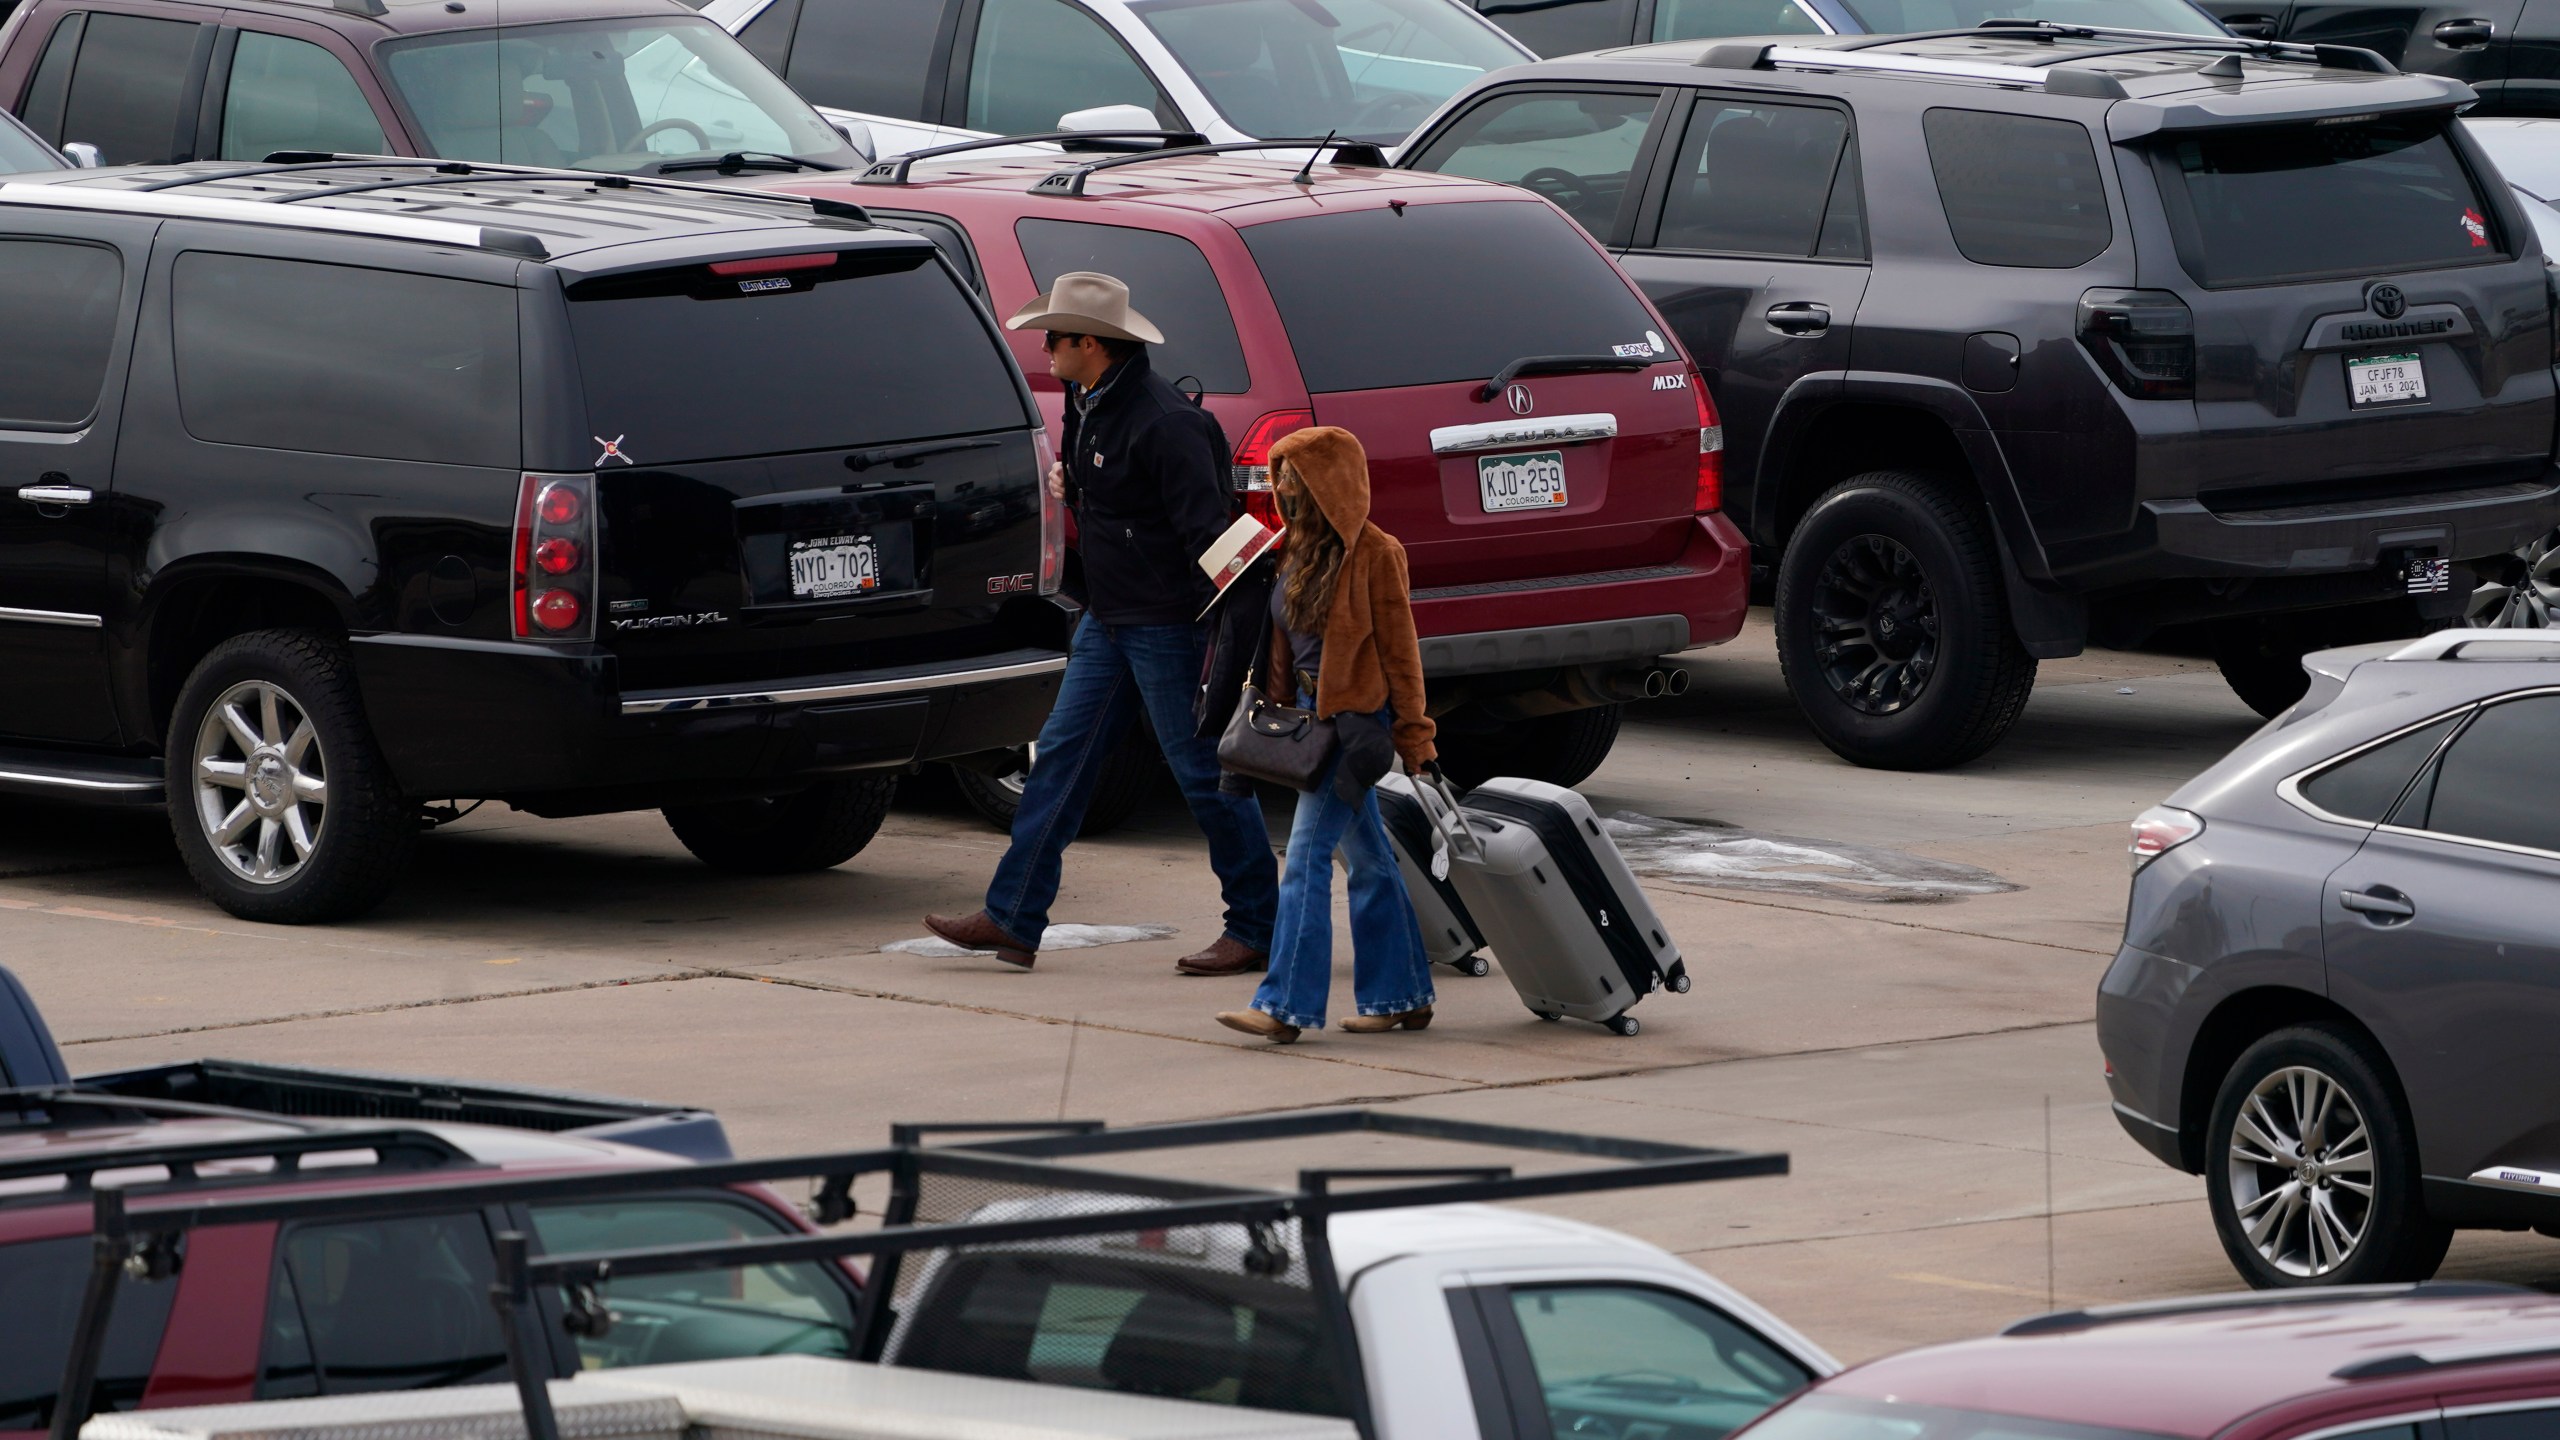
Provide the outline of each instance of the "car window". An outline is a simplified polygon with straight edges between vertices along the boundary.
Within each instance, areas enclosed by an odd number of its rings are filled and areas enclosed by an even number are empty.
[[[1824,34],[1822,26],[1797,0],[1657,0],[1652,40],[1660,42],[1746,35]]]
[[[635,172],[743,151],[810,157],[851,164],[855,157],[842,137],[722,30],[697,17],[513,26],[501,38],[484,30],[386,43],[387,73],[424,130],[430,152],[444,158]]]
[[[2444,1422],[2448,1440],[2544,1440],[2560,1431],[2560,1407],[2540,1407],[2532,1409],[2463,1416],[2448,1416]],[[2415,1426],[2398,1426],[2389,1431],[2372,1432],[2372,1440],[2395,1440],[2404,1435],[2414,1437]],[[2365,1435],[2337,1437],[2341,1440],[2368,1440]]]
[[[195,66],[200,26],[193,23],[99,12],[89,14],[69,81],[61,136],[48,138],[76,140],[99,146],[106,164],[164,163],[191,158],[195,117],[184,104]]]
[[[1862,177],[1857,138],[1854,132],[1848,137],[1826,204],[1816,255],[1823,258],[1863,259],[1868,257],[1867,231],[1864,223]]]
[[[740,44],[766,68],[778,74],[784,73],[795,26],[800,15],[802,0],[772,0],[736,33]]]
[[[1557,56],[1628,44],[1632,40],[1637,7],[1634,0],[1477,0],[1476,9],[1540,56]]]
[[[1026,134],[1053,131],[1064,114],[1106,104],[1130,104],[1154,113],[1161,123],[1174,124],[1180,116],[1129,50],[1093,16],[1065,0],[983,0],[970,56],[965,125],[997,134]]]
[[[877,223],[919,235],[932,241],[944,256],[972,287],[984,295],[985,285],[964,231],[958,223],[945,217],[912,213],[895,213],[874,209],[870,212]]]
[[[225,93],[219,159],[258,160],[278,151],[297,150],[357,154],[387,154],[389,145],[369,102],[343,64],[321,46],[297,39],[245,30],[237,38]]]
[[[1461,6],[1445,0],[1156,0],[1133,0],[1129,7],[1171,51],[1227,122],[1252,137],[1316,137],[1331,134],[1389,144],[1399,142],[1440,103],[1488,71],[1524,61],[1519,51]]]
[[[514,290],[432,276],[256,257],[190,251],[174,264],[173,346],[181,415],[188,432],[202,441],[288,450],[495,468],[515,466],[521,450]]]
[[[1531,90],[1502,92],[1475,106],[1439,134],[1414,162],[1414,168],[1525,186],[1545,196],[1595,235],[1606,237],[1611,230],[1658,97],[1650,92],[1560,92]]]
[[[583,1369],[779,1354],[848,1356],[854,1314],[850,1291],[812,1262],[800,1262],[612,1280],[599,1287],[599,1296],[615,1318],[603,1335],[576,1337]],[[773,1214],[735,1199],[654,1198],[533,1207],[531,1221],[540,1250],[550,1254],[728,1242],[793,1233]]]
[[[786,74],[792,86],[813,103],[911,121],[934,120],[924,109],[945,4],[916,1],[885,5],[873,0],[804,0]]]
[[[1929,30],[1978,28],[1985,20],[2025,16],[2058,24],[2121,28],[2213,36],[2225,34],[2216,23],[2185,0],[2034,0],[2034,5],[2021,7],[2016,0],[1841,0],[1865,32],[1889,34]]]
[[[502,1331],[489,1297],[496,1270],[486,1227],[476,1213],[289,1226],[280,1236],[256,1398],[416,1389],[503,1380],[508,1376]]]
[[[2447,746],[2430,779],[2427,796],[2414,793],[2394,822],[2443,834],[2560,853],[2560,767],[2551,762],[2552,737],[2560,736],[2560,696],[2546,695],[2489,705]]]
[[[1815,252],[1849,132],[1844,112],[1812,106],[1752,104],[1704,97],[1693,107],[1672,173],[1656,243],[1659,248],[1808,257]]]
[[[2031,268],[2072,268],[2093,259],[2108,247],[2113,231],[2089,131],[2072,121],[1935,107],[1924,114],[1923,126],[1933,174],[1957,247],[1965,258],[1977,264]]]
[[[1643,1285],[1580,1284],[1518,1287],[1511,1291],[1511,1303],[1556,1435],[1648,1433],[1687,1440],[1716,1440],[1810,1383],[1812,1376],[1801,1364],[1729,1317],[1690,1297]]]
[[[1167,336],[1150,357],[1153,368],[1168,381],[1191,375],[1210,393],[1242,393],[1250,389],[1250,378],[1228,301],[1205,255],[1185,237],[1132,227],[1027,219],[1017,223],[1016,234],[1035,283],[1044,293],[1060,273],[1094,271],[1125,278],[1130,285],[1130,303]]]
[[[0,239],[0,333],[11,338],[0,346],[0,427],[63,428],[79,425],[94,412],[114,343],[121,296],[122,262],[118,251],[106,246],[48,240]]]
[[[1525,201],[1473,201],[1363,210],[1252,225],[1241,231],[1277,302],[1308,390],[1321,393],[1489,379],[1512,361],[1530,356],[1591,355],[1668,359],[1674,353],[1622,275],[1571,222],[1543,205]]]
[[[2419,728],[2352,757],[2304,780],[2298,788],[2304,799],[2327,813],[2356,821],[2378,822],[2391,812],[2411,780],[2463,716],[2456,714]]]
[[[0,1432],[47,1429],[90,1269],[92,1244],[89,1234],[0,1245],[0,1314],[10,1339],[0,1346]],[[177,1286],[175,1280],[121,1284],[100,1357],[96,1396],[99,1410],[126,1411],[138,1408],[166,1325]]]
[[[1309,1292],[1302,1287],[1206,1268],[1137,1265],[1073,1253],[1002,1253],[938,1258],[920,1282],[925,1288],[894,1339],[896,1365],[1303,1413],[1343,1414]]]
[[[63,118],[74,61],[87,18],[85,13],[75,12],[64,16],[57,22],[30,81],[19,116],[36,134],[57,146],[65,140],[82,140],[86,137],[63,135]]]
[[[63,161],[51,152],[34,136],[12,120],[0,117],[0,173],[19,173],[61,169]]]

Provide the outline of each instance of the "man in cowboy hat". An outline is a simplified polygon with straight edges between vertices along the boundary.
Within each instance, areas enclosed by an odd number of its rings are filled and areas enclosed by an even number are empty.
[[[1062,460],[1046,481],[1076,512],[1086,607],[1013,822],[1011,844],[996,870],[982,911],[966,917],[928,915],[924,923],[938,937],[1024,968],[1032,966],[1060,882],[1062,849],[1077,835],[1102,762],[1143,709],[1208,844],[1225,902],[1223,934],[1207,948],[1176,963],[1187,974],[1233,975],[1263,968],[1277,909],[1277,868],[1256,800],[1221,792],[1214,741],[1196,736],[1192,704],[1207,640],[1198,618],[1214,593],[1196,560],[1232,522],[1229,448],[1215,419],[1153,372],[1146,347],[1165,338],[1130,302],[1127,284],[1106,274],[1069,271],[1007,321],[1007,328],[1043,330],[1050,373],[1066,387]]]

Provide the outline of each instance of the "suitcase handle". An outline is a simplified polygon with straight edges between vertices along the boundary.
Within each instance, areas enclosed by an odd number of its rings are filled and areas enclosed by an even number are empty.
[[[1462,855],[1470,861],[1481,861],[1485,852],[1465,816],[1456,793],[1444,776],[1426,771],[1411,776],[1416,796],[1435,831],[1435,851],[1433,867],[1435,878],[1446,879],[1441,845],[1454,855]]]

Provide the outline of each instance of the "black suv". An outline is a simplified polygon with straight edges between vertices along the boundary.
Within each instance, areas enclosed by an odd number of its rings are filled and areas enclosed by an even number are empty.
[[[2306,649],[2403,632],[2461,612],[2470,568],[2548,530],[2556,507],[2553,301],[2534,232],[2454,114],[2474,93],[2443,77],[2401,75],[2367,51],[2000,22],[1948,34],[1650,46],[1548,62],[1491,75],[1420,129],[1400,164],[1525,184],[1558,201],[1623,259],[1708,377],[1724,422],[1726,507],[1773,571],[1779,650],[1792,691],[1827,744],[1860,764],[1927,768],[1968,759],[1992,747],[2024,707],[2037,659],[2136,643],[2167,625],[2209,620],[2225,675],[2249,703],[2271,714],[2301,694]]]
[[[302,922],[358,912],[389,890],[421,825],[482,797],[553,817],[661,807],[679,839],[710,864],[766,873],[833,866],[859,851],[878,827],[899,770],[919,760],[1019,745],[1036,732],[1064,663],[1057,585],[1065,521],[1040,484],[1048,445],[990,314],[932,243],[841,204],[645,180],[433,162],[340,161],[85,172],[0,186],[0,692],[0,792],[168,806],[184,858],[209,897],[245,918]]]
[[[2371,49],[2402,69],[2448,76],[2473,85],[2482,98],[2475,115],[2560,115],[2560,5],[2550,0],[2303,0],[2197,0],[2237,35]]]

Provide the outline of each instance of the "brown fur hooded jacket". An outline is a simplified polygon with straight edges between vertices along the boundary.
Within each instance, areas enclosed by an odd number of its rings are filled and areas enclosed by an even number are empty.
[[[1428,716],[1404,550],[1398,541],[1368,520],[1371,498],[1364,450],[1352,433],[1334,426],[1297,430],[1272,448],[1271,464],[1290,464],[1335,530],[1346,538],[1346,552],[1324,633],[1315,709],[1321,718],[1349,712],[1367,715],[1392,704],[1394,749],[1412,769],[1436,758],[1434,723]],[[1284,628],[1273,625],[1269,675],[1291,674],[1290,648]]]

